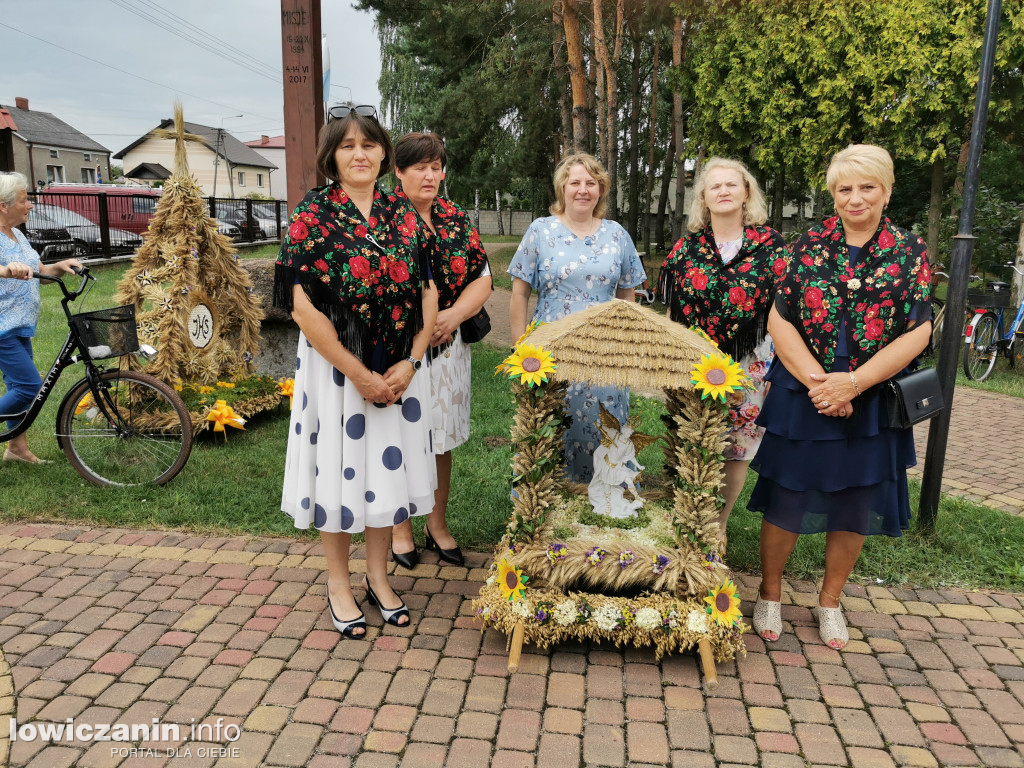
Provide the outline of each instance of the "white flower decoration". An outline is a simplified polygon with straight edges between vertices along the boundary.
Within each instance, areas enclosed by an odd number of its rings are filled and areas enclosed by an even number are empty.
[[[700,634],[706,633],[708,629],[707,614],[701,611],[691,610],[688,617],[687,627],[689,631]]]
[[[525,599],[511,603],[511,611],[517,616],[524,619],[529,618],[533,616],[533,609],[531,603]]]
[[[616,629],[621,619],[621,613],[617,608],[611,605],[606,605],[594,611],[593,618],[598,627],[605,631],[612,631]]]
[[[491,587],[489,586],[493,586],[496,582],[496,578],[495,575],[492,574],[486,581],[486,586]]]
[[[658,628],[661,624],[662,619],[661,614],[657,609],[650,607],[643,607],[636,612],[636,623],[639,628],[646,630],[652,630]]]
[[[567,600],[554,607],[553,616],[557,624],[561,626],[567,626],[576,623],[577,617],[577,611],[575,603],[571,600]]]

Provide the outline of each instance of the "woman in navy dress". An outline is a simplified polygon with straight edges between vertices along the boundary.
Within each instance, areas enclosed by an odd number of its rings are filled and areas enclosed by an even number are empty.
[[[589,306],[616,298],[635,301],[634,288],[648,279],[630,236],[618,223],[602,218],[611,181],[603,166],[590,154],[578,153],[565,157],[554,173],[556,201],[550,208],[551,216],[535,220],[528,229],[507,271],[513,277],[510,320],[512,338],[517,340],[526,330],[528,299],[535,289],[539,295],[533,320],[551,322],[568,316]],[[570,480],[589,484],[593,474],[593,453],[601,443],[599,402],[623,424],[628,417],[629,394],[627,389],[574,383],[567,388],[567,411],[573,421],[565,436],[566,470]]]
[[[328,568],[328,605],[335,627],[348,637],[364,637],[367,625],[352,593],[349,563],[351,533],[366,532],[366,593],[388,623],[404,627],[410,620],[408,608],[389,585],[386,567],[392,526],[431,509],[437,479],[430,441],[430,388],[423,363],[435,321],[437,302],[425,249],[421,248],[416,214],[407,200],[387,199],[377,187],[377,179],[391,169],[393,148],[372,107],[335,107],[318,140],[317,169],[333,183],[311,190],[296,208],[275,269],[274,304],[290,311],[300,331],[281,507],[300,528],[316,527],[320,532]]]
[[[780,609],[782,572],[800,534],[826,532],[825,573],[816,608],[822,642],[838,650],[850,639],[838,601],[868,534],[899,537],[910,521],[906,469],[916,463],[912,430],[889,429],[879,386],[912,364],[930,340],[930,275],[924,243],[919,237],[894,226],[884,214],[894,182],[893,163],[886,149],[871,145],[852,145],[833,157],[826,178],[838,214],[806,233],[794,244],[786,272],[779,284],[768,324],[778,355],[767,377],[771,385],[758,421],[767,431],[752,466],[760,474],[747,508],[764,513],[761,531],[762,580],[752,624],[763,639],[774,642],[782,631]]]

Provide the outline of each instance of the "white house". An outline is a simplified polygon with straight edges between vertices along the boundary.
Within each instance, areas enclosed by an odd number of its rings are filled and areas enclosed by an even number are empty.
[[[267,197],[274,197],[270,173],[278,168],[275,164],[241,142],[223,129],[185,122],[185,132],[200,136],[200,141],[186,141],[189,169],[205,195],[224,198],[239,198],[254,193]],[[114,159],[122,159],[125,178],[149,180],[168,177],[173,169],[174,139],[155,137],[150,131],[114,155]],[[173,119],[164,119],[157,129],[173,129]]]
[[[287,200],[287,181],[285,139],[284,135],[272,137],[262,135],[260,139],[247,142],[245,144],[277,167],[270,172],[272,192],[270,196],[283,200]]]

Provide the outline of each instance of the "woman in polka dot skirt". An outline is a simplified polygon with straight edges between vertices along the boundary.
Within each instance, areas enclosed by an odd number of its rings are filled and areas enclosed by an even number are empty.
[[[274,303],[290,311],[300,331],[281,508],[303,529],[312,525],[320,531],[328,567],[328,606],[334,626],[347,637],[364,637],[367,624],[352,592],[348,557],[352,533],[366,533],[366,594],[387,622],[400,627],[409,623],[409,609],[389,585],[386,568],[392,525],[431,511],[437,479],[431,442],[430,387],[425,368],[421,371],[436,316],[437,300],[425,247],[421,249],[415,212],[406,200],[381,194],[376,180],[391,169],[393,148],[372,107],[334,107],[319,137],[317,169],[334,182],[310,191],[296,208],[276,266]]]

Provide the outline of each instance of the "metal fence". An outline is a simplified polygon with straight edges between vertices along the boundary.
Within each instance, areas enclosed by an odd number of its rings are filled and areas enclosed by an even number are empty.
[[[111,187],[109,192],[42,191],[29,193],[34,206],[24,228],[29,241],[45,262],[50,262],[73,256],[80,258],[111,258],[130,255],[142,245],[143,238],[155,213],[160,194],[160,189]],[[287,225],[287,206],[286,201],[219,198],[205,198],[209,214],[218,221],[218,230],[240,244],[279,241],[282,227]]]

